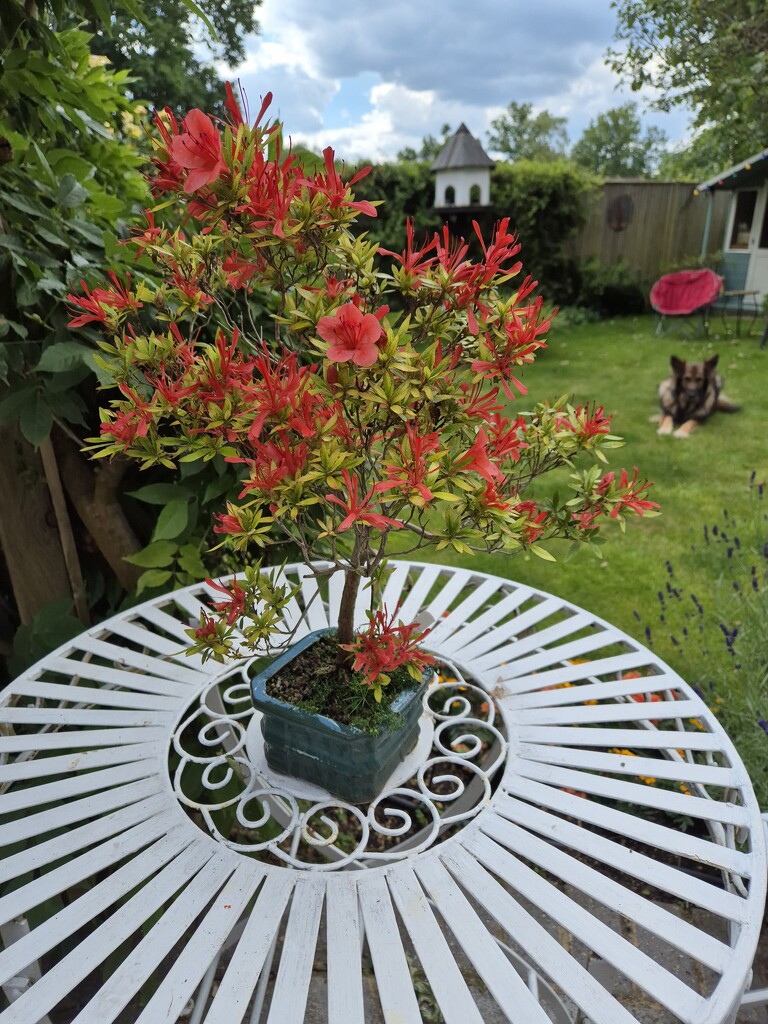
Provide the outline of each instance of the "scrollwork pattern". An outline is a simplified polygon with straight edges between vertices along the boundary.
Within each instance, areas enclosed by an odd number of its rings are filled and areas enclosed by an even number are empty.
[[[366,809],[329,797],[319,800],[303,800],[286,785],[274,785],[260,764],[250,762],[245,740],[253,717],[246,663],[207,684],[191,707],[181,716],[173,732],[169,768],[176,797],[191,818],[220,843],[240,853],[299,868],[326,871],[398,860],[425,850],[476,816],[493,799],[494,779],[507,758],[507,732],[501,712],[489,694],[451,663],[440,663],[437,681],[424,694],[424,713],[434,725],[431,751],[415,768],[411,779],[380,794]]]

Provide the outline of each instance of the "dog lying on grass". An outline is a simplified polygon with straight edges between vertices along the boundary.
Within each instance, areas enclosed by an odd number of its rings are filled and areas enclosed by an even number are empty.
[[[661,412],[657,434],[670,435],[680,438],[688,437],[696,427],[705,421],[717,410],[729,412],[739,411],[739,406],[735,404],[722,393],[723,380],[716,370],[718,354],[703,362],[687,362],[673,355],[671,359],[672,375],[659,385],[658,394]]]

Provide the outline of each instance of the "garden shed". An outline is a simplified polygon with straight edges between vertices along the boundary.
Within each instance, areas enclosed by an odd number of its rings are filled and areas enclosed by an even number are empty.
[[[758,292],[758,302],[768,295],[768,149],[764,149],[746,160],[724,171],[698,186],[697,192],[707,197],[711,210],[714,193],[725,190],[731,193],[730,209],[727,217],[723,245],[723,265],[721,271],[725,278],[725,290],[741,290]],[[702,255],[708,250],[711,219],[708,215],[702,245]]]
[[[464,208],[490,205],[490,173],[494,163],[463,122],[454,134],[446,143],[431,166],[431,170],[435,173],[435,209]]]

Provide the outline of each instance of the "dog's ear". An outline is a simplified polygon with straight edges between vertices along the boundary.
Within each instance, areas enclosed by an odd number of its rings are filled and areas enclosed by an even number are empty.
[[[704,366],[706,375],[709,376],[714,372],[717,366],[719,358],[719,354],[716,354],[711,357],[705,361]]]
[[[670,361],[671,366],[676,377],[682,377],[685,369],[685,361],[674,355],[672,355]]]

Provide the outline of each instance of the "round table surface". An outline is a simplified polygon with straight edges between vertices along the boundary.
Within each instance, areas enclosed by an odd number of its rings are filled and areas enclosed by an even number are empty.
[[[275,775],[265,765],[243,661],[225,667],[183,654],[186,632],[217,599],[205,583],[153,599],[84,632],[33,666],[0,694],[0,986],[0,1024],[148,1024],[330,1021],[334,1024],[410,1024],[437,1007],[447,1024],[543,1024],[579,1010],[595,1024],[628,1024],[646,1019],[712,1024],[728,1019],[741,998],[759,935],[766,890],[765,835],[751,785],[736,751],[704,700],[652,652],[596,616],[553,596],[496,576],[434,564],[393,562],[382,599],[403,620],[432,624],[424,645],[438,657],[437,679],[427,691],[418,746],[373,804],[354,808],[312,786]],[[295,564],[281,571],[301,588],[285,613],[286,626],[301,634],[333,622],[342,583]],[[611,989],[643,995],[635,1001],[611,995]]]

